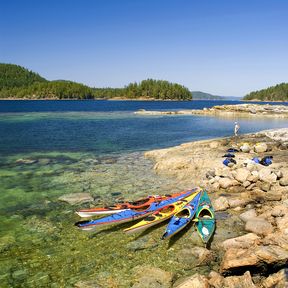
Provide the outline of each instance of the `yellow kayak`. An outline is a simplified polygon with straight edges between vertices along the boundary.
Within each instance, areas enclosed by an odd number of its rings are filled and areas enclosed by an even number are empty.
[[[141,221],[130,227],[124,230],[124,232],[129,233],[138,231],[144,229],[146,229],[152,226],[162,222],[168,219],[178,212],[188,203],[193,200],[193,198],[197,195],[199,191],[198,191],[187,197],[186,198],[164,207],[150,215],[146,217]]]

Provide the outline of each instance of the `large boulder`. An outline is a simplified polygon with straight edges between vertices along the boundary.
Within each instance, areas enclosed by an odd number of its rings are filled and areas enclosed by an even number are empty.
[[[281,185],[282,186],[288,186],[288,176],[284,177],[279,181],[280,186]]]
[[[214,271],[211,271],[209,274],[209,282],[210,286],[214,287],[215,288],[223,288],[223,285],[224,277],[222,276],[218,273]]]
[[[243,183],[245,182],[250,175],[251,174],[249,170],[245,168],[238,168],[236,171],[235,179],[240,182]]]
[[[255,145],[254,146],[254,151],[257,153],[261,153],[266,152],[268,148],[267,144],[262,142],[263,143],[258,143]]]
[[[261,283],[263,288],[281,288],[288,287],[286,280],[285,270],[283,269],[278,272],[271,275],[267,278]]]
[[[275,183],[277,179],[277,175],[274,173],[273,172],[270,168],[266,167],[264,168],[262,168],[259,172],[259,179],[262,181],[271,183]]]
[[[248,143],[244,143],[240,146],[240,150],[245,153],[249,153],[251,149],[250,145]]]
[[[242,199],[236,198],[230,198],[228,199],[229,207],[232,208],[239,207],[243,207],[247,205],[247,204],[251,202],[251,199],[244,196],[242,197],[240,198]]]
[[[221,273],[225,273],[237,270],[242,268],[240,267],[244,267],[248,270],[250,268],[252,269],[256,267],[260,268],[264,271],[268,269],[270,265],[276,265],[279,267],[283,266],[287,263],[288,257],[288,251],[278,246],[274,245],[267,246],[258,246],[247,249],[231,248],[227,250],[225,254],[221,263]]]
[[[252,171],[251,172],[251,176],[250,174],[247,178],[248,181],[255,183],[259,180],[259,175],[258,171],[254,170]]]
[[[224,278],[223,285],[222,287],[237,288],[252,288],[256,287],[253,282],[249,271],[246,271],[243,276],[232,276]]]
[[[239,218],[244,222],[246,222],[253,218],[257,217],[257,214],[255,209],[250,209],[246,211],[239,215]]]
[[[229,203],[226,197],[222,196],[221,196],[214,201],[213,202],[213,206],[215,211],[223,211],[229,208]]]
[[[229,178],[223,177],[225,178],[220,178],[219,180],[219,184],[221,188],[225,189],[229,187],[234,186],[238,184],[238,182],[233,179],[233,180]]]
[[[267,235],[273,232],[273,227],[269,222],[262,218],[256,217],[255,218],[251,218],[246,222],[245,229],[246,231],[254,233],[258,235]]]
[[[209,284],[208,279],[204,276],[197,273],[192,276],[179,281],[179,279],[173,286],[173,288],[209,288],[210,285]]]
[[[225,250],[227,250],[231,248],[236,248],[247,249],[258,244],[259,244],[261,238],[255,234],[253,233],[249,233],[235,238],[231,238],[224,241],[221,245],[224,249]]]

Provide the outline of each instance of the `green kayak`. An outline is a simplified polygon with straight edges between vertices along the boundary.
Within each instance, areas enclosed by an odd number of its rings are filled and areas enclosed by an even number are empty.
[[[204,190],[202,193],[196,213],[194,221],[198,232],[203,242],[206,244],[208,243],[215,230],[216,225],[215,218],[215,214],[211,202],[207,193],[208,192]]]

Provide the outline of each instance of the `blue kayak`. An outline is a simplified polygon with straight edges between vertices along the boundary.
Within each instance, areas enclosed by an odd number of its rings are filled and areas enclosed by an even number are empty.
[[[200,192],[188,203],[177,213],[172,217],[161,239],[163,239],[161,240],[167,239],[173,236],[177,233],[179,232],[187,226],[191,221],[195,215],[196,211],[198,207],[200,198],[202,194],[202,191],[198,191]]]
[[[74,224],[82,230],[92,230],[98,226],[111,225],[109,224],[122,223],[140,219],[145,217],[150,214],[166,206],[184,198],[185,198],[195,192],[199,188],[196,188],[185,192],[176,197],[167,199],[160,202],[155,202],[149,205],[146,209],[141,211],[137,210],[128,209],[124,211],[104,217],[99,219],[93,220],[81,221]]]

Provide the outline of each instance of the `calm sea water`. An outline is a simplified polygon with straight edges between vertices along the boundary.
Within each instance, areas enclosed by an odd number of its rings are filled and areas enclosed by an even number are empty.
[[[83,205],[73,206],[61,203],[57,198],[67,193],[86,192],[96,198],[92,205],[106,205],[118,200],[129,199],[136,199],[145,195],[170,193],[186,189],[184,183],[153,173],[153,163],[143,157],[142,151],[171,146],[190,141],[232,135],[235,119],[194,116],[139,116],[132,113],[139,109],[155,110],[178,109],[199,109],[221,104],[234,104],[239,102],[230,101],[156,102],[126,101],[0,101],[0,283],[1,287],[73,287],[76,282],[91,279],[103,287],[130,287],[135,266],[149,265],[173,272],[179,277],[194,274],[200,269],[205,269],[200,273],[209,273],[210,269],[217,271],[219,263],[210,263],[210,267],[187,269],[182,261],[177,261],[177,256],[181,248],[191,246],[191,232],[184,231],[173,245],[159,241],[165,227],[161,226],[140,235],[124,235],[122,229],[130,225],[100,229],[93,234],[87,234],[77,230],[73,224],[80,219],[73,213]],[[279,119],[256,119],[242,118],[237,119],[241,126],[240,133],[253,132],[265,129],[287,127],[288,121]],[[230,231],[233,235],[238,236],[237,231]]]
[[[147,110],[190,109],[200,109],[217,105],[243,103],[235,101],[199,101],[175,102],[169,101],[165,102],[157,101],[0,101],[0,154],[4,154],[41,151],[87,151],[100,154],[133,151],[140,151],[176,145],[184,142],[232,135],[235,119],[224,119],[211,117],[193,116],[165,116],[157,117],[137,116],[132,113],[143,108]],[[287,126],[287,121],[262,119],[252,120],[243,118],[239,120],[241,128],[241,133],[254,132],[260,130]]]

